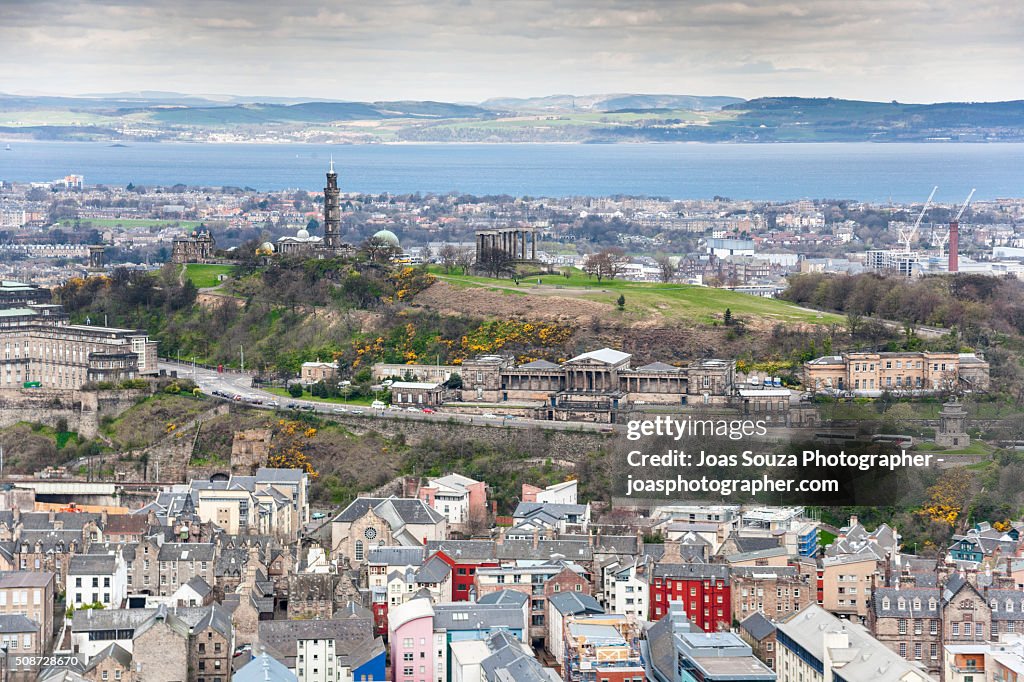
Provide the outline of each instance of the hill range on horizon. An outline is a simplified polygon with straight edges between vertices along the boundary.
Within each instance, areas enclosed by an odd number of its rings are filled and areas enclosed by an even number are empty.
[[[195,95],[155,90],[73,96],[0,94],[0,138],[15,139],[133,141],[378,143],[395,142],[555,142],[578,143],[658,142],[831,142],[1024,141],[1024,101],[913,103],[794,97],[765,97],[748,100],[726,96],[626,93],[491,98],[475,104],[432,101],[351,101],[217,95]]]

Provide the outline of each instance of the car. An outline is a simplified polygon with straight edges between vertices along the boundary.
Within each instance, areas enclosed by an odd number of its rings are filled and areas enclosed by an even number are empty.
[[[427,407],[422,409],[422,412],[428,414],[434,414],[435,410],[429,407]]]
[[[492,413],[483,413],[481,416],[486,419],[496,419],[499,417],[498,416]]]
[[[417,408],[411,406],[404,409],[409,412],[414,412],[418,413],[421,411]]]
[[[276,408],[280,406],[280,403],[277,401],[269,401],[265,404],[267,404],[267,406]]]
[[[335,408],[331,411],[336,414],[345,414],[349,412],[348,408],[340,407],[339,408]]]
[[[315,407],[313,405],[303,404],[305,405],[300,405],[298,409],[306,411],[311,411],[309,412],[315,411]]]
[[[242,396],[239,394],[235,394],[232,399],[232,400],[237,401],[242,401]]]
[[[364,411],[360,409],[352,409],[351,408],[350,413],[355,415],[359,415],[363,414]]]
[[[298,404],[294,402],[290,402],[286,404],[286,408],[289,409],[296,409],[298,408]]]
[[[326,518],[326,513],[322,512],[315,512],[311,514],[311,519],[314,520],[320,520]]]
[[[381,410],[386,408],[386,404],[382,401],[378,400],[374,400],[371,405],[371,409],[381,409]]]
[[[403,409],[399,405],[395,404],[388,405],[388,409],[399,410]]]

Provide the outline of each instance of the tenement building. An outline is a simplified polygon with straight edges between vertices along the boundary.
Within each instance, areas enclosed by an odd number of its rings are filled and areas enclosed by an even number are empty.
[[[966,390],[971,391],[986,391],[989,384],[989,364],[975,353],[925,352],[857,352],[834,356],[823,356],[804,364],[804,385],[810,390],[818,392],[841,391],[866,396],[877,396],[885,392],[920,394]]]
[[[90,382],[119,381],[157,373],[157,344],[143,331],[86,325],[72,325],[62,306],[48,303],[50,296],[46,290],[16,282],[2,282],[0,291],[0,388],[19,388],[30,386],[74,390]],[[19,301],[13,305],[2,301],[15,299]]]

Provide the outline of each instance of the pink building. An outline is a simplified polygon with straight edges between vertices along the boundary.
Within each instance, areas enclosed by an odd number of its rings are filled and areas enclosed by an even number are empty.
[[[391,652],[392,682],[445,682],[445,668],[443,656],[438,657],[437,652],[446,650],[444,632],[435,635],[433,625],[434,613],[430,600],[426,598],[417,598],[389,609],[388,624]]]
[[[417,497],[436,511],[444,515],[451,526],[464,527],[475,522],[479,523],[486,522],[488,516],[486,484],[459,474],[449,474],[442,477],[430,479],[426,485],[419,488]]]

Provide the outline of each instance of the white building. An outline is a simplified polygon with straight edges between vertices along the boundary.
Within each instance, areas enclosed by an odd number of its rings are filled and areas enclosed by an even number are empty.
[[[605,567],[604,590],[609,612],[635,616],[641,619],[647,618],[649,598],[649,584],[647,579],[648,565],[638,557],[621,563],[617,562]]]
[[[116,609],[121,607],[127,595],[127,566],[119,550],[118,551],[110,554],[83,554],[73,555],[68,569],[66,584],[66,603],[78,609],[85,605],[100,603],[107,609]]]

